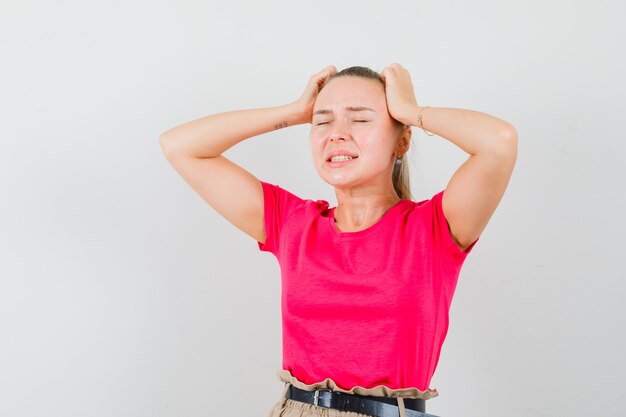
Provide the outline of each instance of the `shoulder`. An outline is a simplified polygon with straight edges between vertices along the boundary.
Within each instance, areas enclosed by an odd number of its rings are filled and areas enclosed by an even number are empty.
[[[442,208],[442,191],[440,191],[428,198],[415,201],[411,200],[406,200],[405,208],[404,212],[408,223],[414,225],[414,227],[430,229],[435,231],[446,221]]]
[[[310,198],[303,197],[299,192],[292,191],[278,184],[273,183],[261,180],[264,193],[264,198],[267,206],[281,209],[285,212],[293,212],[302,209],[317,211],[322,211],[328,209],[329,205],[328,201],[319,199],[315,200]]]
[[[444,191],[440,191],[427,199],[415,200],[404,200],[406,208],[419,215],[423,215],[433,210],[437,204],[441,204],[441,198]]]

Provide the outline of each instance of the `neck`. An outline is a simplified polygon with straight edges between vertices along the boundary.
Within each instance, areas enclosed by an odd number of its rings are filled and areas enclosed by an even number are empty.
[[[364,229],[374,224],[391,208],[397,204],[401,199],[396,195],[392,196],[387,195],[383,196],[361,198],[357,197],[349,198],[340,198],[337,206],[334,211],[334,222],[341,225],[343,230],[347,230]]]

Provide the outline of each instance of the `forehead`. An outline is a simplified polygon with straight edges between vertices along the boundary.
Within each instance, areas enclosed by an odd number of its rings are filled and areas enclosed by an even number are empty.
[[[338,111],[347,107],[359,108],[365,107],[377,110],[385,109],[386,103],[384,86],[379,81],[360,77],[348,76],[342,76],[333,79],[326,84],[317,96],[314,107],[314,112],[322,110]]]

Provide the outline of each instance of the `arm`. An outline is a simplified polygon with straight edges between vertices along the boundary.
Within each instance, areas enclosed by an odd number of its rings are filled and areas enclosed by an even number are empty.
[[[234,111],[207,116],[170,129],[160,136],[160,145],[167,160],[175,170],[215,211],[240,230],[260,242],[264,242],[266,237],[264,222],[264,197],[262,184],[256,176],[221,154],[231,147],[247,138],[298,123],[301,117],[299,112],[292,104],[275,107]]]
[[[165,155],[182,154],[188,157],[201,158],[211,158],[219,156],[228,149],[245,139],[289,126],[311,122],[313,108],[319,89],[325,82],[330,74],[336,73],[336,68],[331,65],[310,77],[304,91],[298,100],[287,105],[265,108],[233,111],[207,116],[184,124],[171,129],[161,134],[160,143]]]
[[[513,126],[505,121],[481,112],[463,109],[422,107],[418,106],[409,72],[398,63],[394,63],[384,69],[381,76],[384,81],[389,112],[394,118],[406,125],[418,126],[447,139],[468,153],[470,157],[457,170],[451,178],[443,194],[442,207],[452,235],[461,249],[465,251],[481,234],[500,201],[508,184],[517,156],[517,133]],[[421,110],[421,127],[417,119]]]
[[[415,109],[414,119],[408,122],[412,125],[417,125],[417,114],[422,110],[422,128],[445,138],[470,154],[469,158],[458,168],[451,178],[443,195],[442,205],[451,233],[463,251],[468,248],[481,234],[502,198],[511,176],[517,157],[517,133],[514,127],[507,122],[487,114],[471,110],[448,108],[419,107]]]
[[[168,130],[160,135],[160,144],[165,155],[181,154],[188,157],[203,158],[212,158],[218,156],[236,144],[248,138],[293,125],[305,123],[301,112],[294,103],[285,105],[265,108],[231,111],[207,116],[181,125]]]
[[[266,236],[264,221],[264,193],[261,181],[251,173],[223,156],[222,153],[243,140],[277,129],[293,125],[310,122],[313,104],[320,85],[332,70],[328,68],[311,77],[300,99],[290,104],[273,107],[225,112],[207,116],[170,129],[161,134],[159,141],[166,159],[187,183],[213,208],[228,221],[259,242],[265,242]]]

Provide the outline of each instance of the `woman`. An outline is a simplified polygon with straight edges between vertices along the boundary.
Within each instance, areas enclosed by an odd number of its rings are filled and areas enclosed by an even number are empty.
[[[280,265],[282,278],[283,368],[276,374],[285,384],[283,393],[268,415],[272,417],[307,416],[433,416],[425,413],[425,401],[439,394],[429,386],[448,327],[448,313],[462,263],[474,246],[504,194],[517,157],[517,134],[512,125],[495,117],[472,110],[418,106],[409,72],[396,62],[379,74],[365,67],[350,67],[338,73],[333,65],[312,76],[300,98],[290,104],[268,108],[234,111],[208,116],[168,130],[159,139],[165,155],[174,168],[220,215],[257,241],[260,250],[274,253]],[[315,168],[322,179],[334,188],[338,205],[331,208],[325,200],[303,199],[277,185],[260,180],[222,155],[226,150],[245,139],[273,130],[311,122],[310,143]],[[455,171],[446,188],[427,200],[412,202],[405,154],[410,146],[413,125],[451,141],[471,156]]]

